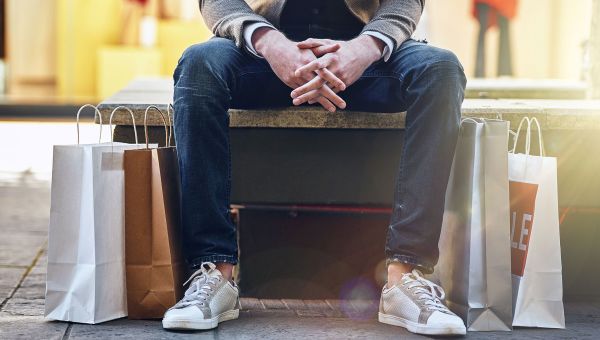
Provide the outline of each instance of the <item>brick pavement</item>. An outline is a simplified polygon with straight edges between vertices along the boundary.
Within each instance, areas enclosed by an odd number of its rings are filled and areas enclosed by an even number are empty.
[[[298,300],[291,299],[271,300],[245,298],[241,300],[242,310],[239,320],[223,323],[217,330],[202,332],[168,332],[161,329],[160,322],[151,320],[146,321],[121,319],[98,325],[87,325],[45,321],[43,317],[44,302],[47,226],[49,207],[49,185],[24,178],[22,182],[0,183],[0,339],[105,339],[110,338],[161,339],[184,338],[205,339],[296,339],[301,337],[319,339],[356,339],[421,338],[396,327],[380,324],[374,319],[378,301]],[[547,340],[554,339],[600,339],[600,304],[587,302],[571,302],[566,304],[567,330],[519,329],[509,333],[470,333],[467,338],[474,339],[534,338]]]

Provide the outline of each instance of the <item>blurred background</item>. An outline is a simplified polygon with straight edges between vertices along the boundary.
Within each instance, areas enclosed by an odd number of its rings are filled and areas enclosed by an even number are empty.
[[[96,102],[110,95],[138,76],[170,76],[182,51],[189,45],[206,40],[212,35],[204,24],[199,13],[197,0],[1,0],[3,30],[0,35],[2,66],[0,70],[0,90],[4,95],[2,100],[25,103],[71,103]],[[510,5],[504,10],[508,15],[509,55],[512,60],[512,76],[519,78],[585,80],[589,61],[587,45],[590,33],[592,0],[521,0],[517,1],[497,1]],[[424,17],[415,36],[426,39],[431,43],[454,51],[463,63],[469,77],[475,76],[480,28],[480,21],[475,12],[475,0],[428,0]],[[491,18],[484,39],[484,69],[478,76],[493,77],[500,75],[497,69],[502,21]]]
[[[136,77],[171,77],[180,55],[187,46],[209,39],[212,35],[200,16],[197,0],[0,0],[0,145],[18,145],[18,148],[0,147],[0,174],[5,177],[28,172],[48,179],[51,168],[51,145],[75,142],[73,119],[76,108],[85,103],[98,103],[124,87]],[[591,63],[589,43],[593,12],[591,0],[428,0],[422,19],[414,37],[454,51],[463,63],[470,83],[479,78],[525,79],[537,81],[556,80],[568,87],[580,88],[589,84]],[[97,132],[92,126],[83,124],[82,137],[94,140]]]

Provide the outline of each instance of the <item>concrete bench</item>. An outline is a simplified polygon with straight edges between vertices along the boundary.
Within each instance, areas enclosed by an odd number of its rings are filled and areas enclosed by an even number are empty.
[[[468,81],[465,97],[467,98],[494,99],[504,98],[519,99],[585,99],[588,88],[585,82],[577,81],[553,79],[524,79],[502,78],[494,79],[482,78],[468,79]]]
[[[246,110],[230,110],[230,119],[234,183],[232,197],[235,203],[287,204],[352,204],[389,205],[392,199],[392,183],[400,157],[405,113],[378,113],[342,111],[330,113],[317,107],[304,106],[278,109]],[[589,160],[586,150],[592,153],[600,138],[600,101],[578,100],[513,99],[466,99],[462,109],[463,117],[502,118],[511,122],[513,129],[524,116],[537,117],[545,131],[547,153],[558,157],[563,161],[580,154],[582,161]],[[172,81],[163,78],[135,80],[127,87],[100,103],[99,107],[104,122],[108,122],[110,113],[115,107],[123,105],[133,110],[141,136],[144,111],[150,104],[165,110],[172,99]],[[580,193],[564,194],[575,189],[566,182],[571,176],[578,177],[575,173],[561,171],[561,204],[582,206],[592,204],[600,207],[600,195],[588,195]],[[117,125],[114,132],[115,140],[131,142],[133,138],[130,115],[123,111],[115,114],[113,122]],[[151,139],[156,142],[164,141],[161,117],[153,111],[148,118]],[[576,161],[561,162],[562,169]],[[600,182],[595,190],[600,194]]]
[[[232,165],[232,203],[248,206],[292,207],[308,205],[371,207],[379,209],[391,207],[395,176],[400,160],[400,152],[403,140],[404,113],[375,113],[342,111],[332,114],[318,108],[299,107],[261,110],[230,110]],[[599,237],[600,233],[600,151],[600,101],[531,99],[466,99],[461,110],[465,117],[502,118],[510,121],[513,130],[524,116],[537,117],[543,127],[547,154],[558,157],[559,204],[561,208],[561,237],[565,278],[565,294],[577,298],[599,298],[595,288],[600,282],[600,275],[589,276],[590,270],[600,257]],[[135,81],[124,89],[100,104],[103,121],[108,122],[110,112],[117,106],[123,105],[133,109],[137,124],[142,124],[144,111],[148,105],[155,105],[165,110],[172,97],[172,81],[161,79]],[[115,141],[133,142],[133,132],[129,115],[122,112],[115,115],[113,122],[117,125],[114,132]],[[154,142],[164,142],[164,131],[159,115],[153,112],[149,117],[150,139]],[[377,227],[377,231],[365,232],[365,241],[373,233],[382,231]],[[138,126],[138,134],[143,137],[143,127]],[[242,244],[246,236],[242,233],[240,237]],[[377,245],[374,255],[380,254]],[[251,248],[246,242],[246,251]]]
[[[526,116],[537,116],[544,128],[555,129],[598,129],[598,110],[600,106],[598,102],[581,100],[560,100],[564,98],[584,98],[586,89],[585,85],[580,82],[553,80],[541,80],[476,79],[468,81],[465,101],[463,107],[463,116],[468,117],[494,118],[500,115],[512,123]],[[317,107],[296,107],[290,108],[255,110],[230,110],[230,127],[235,128],[314,128],[387,129],[400,129],[404,127],[404,113],[375,113],[342,111],[331,114]],[[134,111],[137,122],[143,122],[143,113],[148,105],[155,105],[165,111],[172,99],[173,89],[172,80],[165,78],[142,78],[132,81],[128,86],[100,103],[104,122],[108,121],[109,113],[116,107],[122,105],[126,106]],[[131,119],[126,112],[117,113],[114,119],[116,125],[131,125]],[[148,126],[159,126],[163,124],[159,115],[154,112],[148,118]]]

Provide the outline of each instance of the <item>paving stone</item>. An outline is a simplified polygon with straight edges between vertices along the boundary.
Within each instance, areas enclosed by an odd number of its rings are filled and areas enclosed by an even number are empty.
[[[339,300],[334,300],[329,299],[325,300],[326,304],[334,310],[341,310],[341,301]]]
[[[555,339],[598,339],[600,335],[597,327],[589,324],[567,324],[567,328],[562,330],[558,329],[526,328],[516,328],[511,332],[470,332],[466,338],[469,339],[493,340],[500,339],[512,339],[516,340],[527,339],[548,340]]]
[[[280,300],[276,299],[261,299],[260,301],[263,303],[266,309],[287,309],[286,305]]]
[[[309,309],[306,305],[303,300],[297,299],[282,299],[283,302],[289,309],[294,310],[299,310],[303,309],[305,310]]]
[[[11,315],[6,313],[0,313],[0,339],[8,340],[17,339],[62,339],[63,335],[68,327],[67,323],[45,321],[42,317],[20,316]]]
[[[321,311],[326,317],[333,318],[340,318],[344,317],[344,314],[339,310],[325,310]]]
[[[285,309],[265,309],[261,310],[258,310],[244,311],[243,315],[247,316],[249,315],[258,316],[268,316],[277,317],[296,316],[296,311]]]
[[[38,261],[36,265],[28,274],[23,281],[20,287],[15,293],[14,298],[29,299],[45,299],[46,277],[46,266],[45,257],[41,257]]]
[[[308,337],[318,339],[388,339],[392,338],[413,339],[427,339],[428,337],[414,335],[401,328],[379,323],[375,320],[355,320],[343,318],[299,317],[289,310],[259,310],[241,313],[239,319],[222,323],[216,330],[193,332],[174,332],[162,330],[160,321],[134,320],[121,319],[97,325],[73,324],[70,333],[69,339],[106,339],[113,338],[136,339],[295,339]],[[570,324],[566,330],[527,329],[517,329],[512,332],[470,332],[465,339],[538,339],[542,340],[561,339],[597,339],[599,331],[597,325],[583,324]],[[16,317],[0,313],[0,339],[37,338],[60,338],[68,324],[59,322],[46,322],[40,317]]]
[[[331,310],[331,306],[324,301],[326,300],[303,300],[309,310],[314,310],[318,311]]]
[[[565,318],[567,323],[589,323],[596,324],[600,326],[600,304],[591,304],[588,302],[577,302],[573,303],[565,303]]]
[[[15,293],[14,298],[33,299],[44,299],[45,295],[46,281],[46,273],[30,273],[25,279],[22,284],[19,288]]]
[[[23,281],[20,286],[16,291],[13,298],[18,299],[23,299],[36,300],[45,298],[46,278],[46,261],[45,252],[38,260],[35,267],[30,271]]]
[[[39,250],[45,243],[47,239],[46,234],[39,234],[20,231],[5,233],[2,227],[3,234],[0,238],[0,265],[9,266],[29,266],[37,255]]]
[[[23,267],[19,268],[9,267],[0,267],[0,304],[2,304],[6,298],[10,297],[9,296],[17,285],[26,270],[27,269]]]
[[[363,319],[376,318],[379,306],[379,300],[349,300],[349,303],[355,308],[356,312],[353,316],[354,318],[359,317],[357,318]]]
[[[251,312],[250,314],[228,325],[225,323],[218,333],[219,338],[229,337],[243,339],[295,339],[304,338],[327,339],[386,339],[399,337],[418,338],[409,333],[395,327],[390,327],[371,321],[358,321],[338,318],[332,319],[321,317],[273,317],[263,314]],[[237,326],[245,332],[236,332]]]
[[[41,232],[44,236],[47,232],[50,207],[50,183],[46,181],[37,181],[24,178],[21,182],[8,185],[5,183],[0,183],[0,212],[2,228],[3,232],[10,231],[18,231]]]
[[[9,299],[6,304],[2,310],[2,313],[15,316],[44,316],[44,311],[45,301],[43,297],[35,299],[31,298],[18,298],[14,297]]]
[[[148,320],[134,320],[121,319],[117,320],[95,325],[77,324],[73,324],[70,332],[69,339],[111,339],[113,338],[126,339],[214,339],[216,332],[212,331],[204,332],[170,332],[163,330],[160,321]]]
[[[40,271],[41,272],[45,272],[46,270],[48,257],[47,259],[47,243],[46,243],[41,250],[41,253],[35,265],[34,270]]]
[[[97,325],[91,325],[73,324],[69,339],[104,339],[117,337],[127,339],[172,339],[177,338],[185,339],[189,338],[200,339],[255,339],[259,338],[272,339],[295,339],[306,336],[312,336],[319,339],[326,338],[365,338],[365,335],[387,337],[393,335],[396,330],[394,329],[385,333],[379,331],[369,332],[369,330],[376,330],[380,325],[371,323],[366,330],[362,328],[359,333],[356,326],[349,328],[345,325],[355,321],[340,319],[332,322],[336,325],[332,328],[329,321],[324,323],[323,318],[298,318],[292,311],[286,310],[258,310],[240,314],[240,319],[222,323],[217,330],[198,332],[171,332],[161,329],[160,321],[142,321],[121,319]]]
[[[297,315],[301,317],[325,317],[326,315],[322,312],[314,310],[306,310],[298,309],[300,310],[295,310]]]
[[[376,313],[378,309],[379,304],[379,300],[326,300],[326,303],[335,311],[341,311],[343,315],[353,318],[372,318]]]
[[[243,310],[247,310],[264,309],[264,307],[260,300],[256,298],[240,298],[241,309]]]

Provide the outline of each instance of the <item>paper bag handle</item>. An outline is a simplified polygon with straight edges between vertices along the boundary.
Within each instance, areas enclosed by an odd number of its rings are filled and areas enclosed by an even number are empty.
[[[123,109],[128,111],[132,119],[133,128],[134,132],[135,140],[135,144],[137,145],[139,144],[136,126],[134,114],[133,114],[132,110],[124,106],[117,106],[111,113],[109,120],[109,128],[111,135],[111,144],[114,143],[114,138],[112,128],[112,120],[115,113],[119,110]]]
[[[165,146],[169,147],[168,135],[167,128],[167,122],[165,117],[162,111],[157,107],[153,105],[151,105],[146,108],[144,116],[144,127],[145,135],[146,149],[149,149],[148,127],[147,124],[147,115],[149,110],[152,109],[156,110],[160,115],[163,121],[165,132]]]
[[[502,115],[497,114],[496,117],[497,118],[487,118],[471,117],[467,117],[461,118],[461,125],[463,122],[482,123],[489,122],[493,122],[504,121],[501,116]]]
[[[462,126],[462,123],[467,122],[476,123],[474,124],[482,123],[482,121],[479,121],[479,118],[474,118],[468,117],[466,118],[462,118],[460,123],[461,123]]]
[[[541,127],[537,118],[535,117],[530,118],[525,116],[521,121],[514,136],[513,148],[510,151],[510,153],[515,153],[519,137],[524,123],[527,122],[526,138],[525,151],[526,156],[530,156],[531,131],[531,127],[534,122],[537,127],[538,132],[539,148],[539,155],[543,157],[545,154],[542,131]]]
[[[101,142],[102,132],[102,117],[100,112],[97,107],[91,104],[86,104],[82,106],[81,106],[78,111],[76,116],[77,136],[77,145],[81,144],[80,143],[80,115],[84,108],[90,107],[94,109],[95,110],[94,119],[96,116],[99,118],[100,126],[99,139],[99,143]]]

